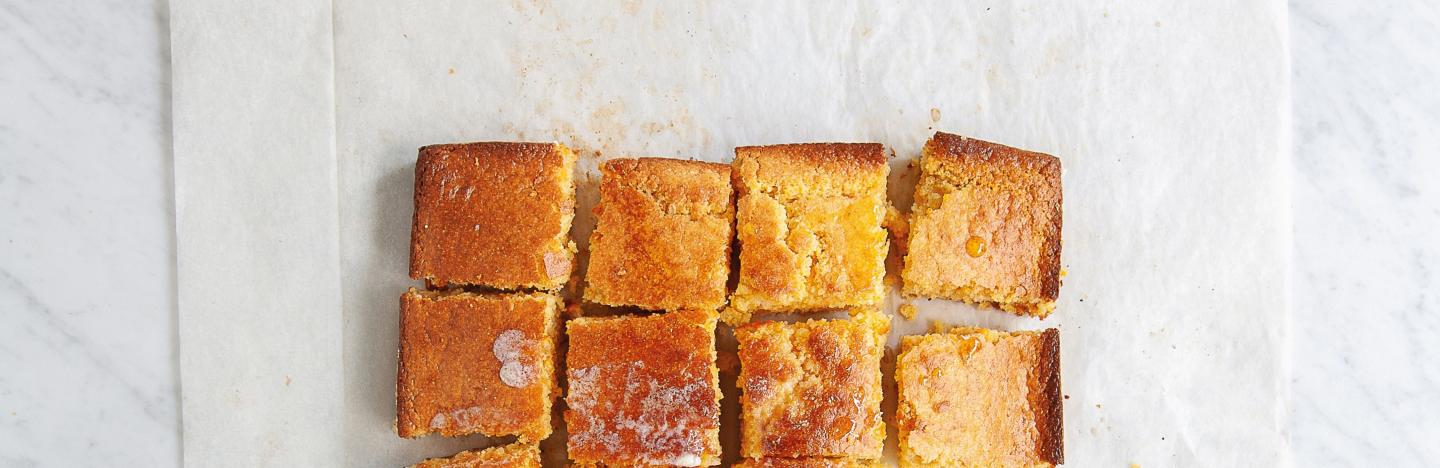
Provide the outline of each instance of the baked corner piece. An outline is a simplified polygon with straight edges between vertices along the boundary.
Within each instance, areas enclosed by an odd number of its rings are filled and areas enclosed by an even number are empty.
[[[537,445],[533,443],[513,443],[513,444],[460,452],[450,457],[428,459],[413,465],[409,468],[541,468],[540,451]]]
[[[517,435],[521,441],[539,442],[551,433],[551,405],[558,392],[555,377],[555,354],[560,300],[551,294],[476,294],[461,292],[437,292],[412,289],[402,296],[397,384],[397,433],[405,439],[436,433],[449,437],[479,433],[489,436]]]
[[[767,458],[758,460],[746,459],[741,461],[734,466],[738,468],[869,468],[886,466],[882,462],[875,460],[861,460],[841,458]]]
[[[570,276],[575,248],[569,237],[575,207],[573,173],[575,154],[559,143],[525,143],[487,142],[427,146],[420,149],[416,167],[410,272],[411,278],[424,280],[436,287],[458,284],[505,289],[530,288],[552,291],[561,288]]]
[[[935,297],[996,306],[1013,313],[1044,317],[1053,311],[1059,290],[1062,210],[1061,162],[1052,156],[938,131],[923,149],[920,178],[916,187],[908,248],[902,273],[903,291],[906,295]]]
[[[738,384],[741,389],[741,456],[749,459],[831,457],[871,460],[880,458],[886,433],[881,414],[882,386],[881,361],[890,324],[888,316],[877,310],[857,311],[849,320],[812,320],[796,323],[764,321],[746,324],[735,329],[741,368]]]
[[[730,165],[660,158],[613,159],[601,165],[600,200],[596,209],[597,227],[590,239],[590,258],[586,276],[585,300],[612,306],[633,306],[653,310],[701,309],[716,310],[725,305],[734,215]]]
[[[882,145],[870,143],[810,143],[737,148],[733,164],[737,197],[737,235],[739,242],[739,281],[730,303],[741,312],[763,311],[778,312],[805,311],[879,305],[885,296],[884,262],[888,249],[887,234],[882,225],[887,210],[886,183],[889,169]]]
[[[564,417],[568,432],[567,448],[570,459],[577,464],[620,466],[651,465],[690,466],[712,466],[720,463],[719,426],[720,396],[715,341],[716,313],[712,311],[683,310],[655,315],[581,318],[566,322],[569,345],[566,358],[568,390]]]
[[[898,403],[896,422],[899,433],[899,458],[901,466],[1052,466],[1063,462],[1063,429],[1058,330],[1008,333],[976,328],[957,328],[946,332],[902,338],[896,368]]]

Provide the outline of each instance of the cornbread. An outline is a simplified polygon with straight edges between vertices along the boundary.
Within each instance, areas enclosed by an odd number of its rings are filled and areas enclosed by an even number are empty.
[[[1062,208],[1061,162],[1052,156],[946,133],[937,133],[923,148],[920,178],[916,186],[908,244],[902,273],[903,291],[906,295],[935,297],[996,306],[1013,313],[1044,317],[1053,311],[1059,288]]]
[[[739,326],[735,331],[741,368],[738,384],[741,389],[741,456],[752,459],[822,457],[879,459],[886,431],[881,415],[881,361],[890,324],[888,316],[876,310],[856,311],[850,320],[813,320],[797,323],[762,321]]]
[[[462,292],[436,292],[411,289],[401,297],[400,344],[397,383],[397,434],[409,439],[432,433],[454,436],[478,433],[490,436],[517,435],[521,441],[540,441],[551,433],[551,404],[558,394],[554,364],[560,300],[551,294],[477,294]]]
[[[883,467],[884,463],[874,460],[861,460],[842,458],[768,458],[759,460],[745,459],[733,466],[737,468],[858,468]]]
[[[410,275],[438,288],[454,284],[506,289],[532,288],[543,290],[558,290],[570,276],[576,246],[568,239],[575,207],[573,173],[575,155],[565,146],[555,143],[514,143],[490,142],[436,145],[421,147],[417,161],[414,192],[415,204],[412,231]]]
[[[654,310],[702,309],[716,310],[725,305],[734,214],[730,165],[659,158],[613,159],[601,165],[600,200],[596,209],[597,227],[590,239],[590,258],[586,276],[585,300],[612,306],[633,306]]]
[[[901,466],[1052,466],[1063,462],[1063,429],[1058,330],[1052,329],[1036,332],[1007,333],[977,328],[957,328],[944,332],[902,338],[896,368],[898,399],[896,422],[899,433],[899,458]]]
[[[564,418],[567,425],[569,458],[577,464],[626,465],[714,466],[720,463],[719,426],[720,396],[715,341],[716,313],[712,311],[683,310],[655,315],[575,318],[567,323],[569,346],[566,358],[568,391]]]
[[[881,226],[887,210],[886,183],[889,170],[881,144],[814,143],[737,148],[733,167],[737,197],[737,235],[740,247],[738,284],[731,298],[732,307],[743,313],[756,311],[789,312],[880,305],[886,292],[883,280],[888,243],[886,231]]]
[[[461,452],[446,458],[431,458],[409,467],[411,468],[541,468],[540,451],[537,445],[533,443],[514,443],[514,444],[492,447],[481,450],[473,450]]]

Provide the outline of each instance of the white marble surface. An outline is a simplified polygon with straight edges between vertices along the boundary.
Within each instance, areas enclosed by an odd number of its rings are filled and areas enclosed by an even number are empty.
[[[68,2],[0,0],[0,327],[0,466],[169,466],[179,464],[180,439],[175,334],[173,211],[170,150],[168,29],[165,2],[131,1]],[[1440,6],[1423,0],[1354,6],[1341,1],[1292,4],[1295,149],[1294,400],[1291,425],[1296,466],[1422,466],[1440,458],[1440,338],[1440,219],[1440,99]]]
[[[61,2],[0,0],[0,436],[0,466],[164,466],[178,464],[180,442],[176,347],[169,101],[168,25],[163,7],[144,1]]]
[[[1293,2],[1291,9],[1295,143],[1294,174],[1295,244],[1293,323],[1295,335],[1292,427],[1297,466],[1435,466],[1440,456],[1440,278],[1440,98],[1440,4],[1429,1],[1344,2]]]

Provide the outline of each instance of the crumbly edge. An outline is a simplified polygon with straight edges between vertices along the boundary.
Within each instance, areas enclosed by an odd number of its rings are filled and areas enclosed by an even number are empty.
[[[796,209],[794,205],[801,199],[820,197],[838,198],[848,205],[860,198],[874,198],[877,206],[889,209],[886,188],[890,168],[883,154],[883,146],[878,144],[838,143],[817,143],[737,147],[733,174],[737,203],[745,197],[756,196],[771,198],[787,213]],[[868,294],[861,292],[840,301],[817,300],[810,292],[809,285],[816,283],[811,272],[804,272],[806,287],[800,299],[793,302],[783,303],[746,285],[743,262],[739,265],[740,279],[730,297],[730,306],[738,312],[728,316],[727,323],[744,323],[732,320],[748,320],[748,315],[755,312],[802,313],[841,308],[874,306],[882,302],[885,296],[884,261],[889,249],[889,238],[884,214],[876,227],[882,234],[880,244],[875,247],[881,276]],[[754,171],[758,173],[761,159],[781,160],[788,172],[800,172],[779,181],[767,180],[761,175],[749,177],[743,165],[757,165]],[[795,227],[794,219],[786,214],[786,233]],[[738,241],[741,219],[736,211],[737,243],[743,251],[744,246]],[[839,183],[813,187],[816,181],[838,180]],[[839,193],[813,193],[827,188]],[[787,243],[786,249],[793,254],[795,249]],[[852,172],[865,172],[861,177]],[[810,264],[816,260],[812,254]]]
[[[914,284],[910,279],[910,252],[905,254],[902,270],[902,292],[908,296],[921,296],[962,301],[986,307],[995,307],[1011,313],[1045,318],[1055,309],[1059,286],[1063,195],[1060,185],[1059,160],[1053,156],[938,131],[922,150],[920,181],[916,185],[913,207],[907,225],[912,228],[919,218],[939,209],[944,195],[979,182],[976,177],[960,174],[955,166],[970,163],[970,158],[985,163],[1006,164],[1033,164],[1038,161],[1047,168],[1053,166],[1052,180],[1056,197],[1053,203],[1055,215],[1036,235],[1046,240],[1040,260],[1039,268],[1043,273],[1039,296],[1017,296],[1014,292],[962,285],[955,286]]]
[[[552,417],[554,401],[561,393],[556,373],[555,362],[558,351],[562,324],[559,318],[562,303],[558,296],[552,294],[532,292],[508,293],[477,293],[461,290],[425,290],[410,288],[401,298],[402,310],[407,296],[431,301],[472,300],[503,302],[518,300],[539,300],[547,303],[543,311],[547,336],[543,342],[549,346],[544,352],[549,358],[540,361],[540,374],[548,376],[548,388],[543,396],[542,413],[532,425],[513,433],[483,434],[488,437],[517,436],[520,442],[538,442],[545,439],[553,432]],[[399,365],[396,378],[395,397],[399,409],[400,385],[406,373],[401,357],[402,349],[397,347],[396,361]],[[391,427],[402,438],[413,439],[440,432],[427,428],[407,434],[401,433],[397,417]],[[471,430],[445,436],[459,436],[482,433],[479,427]]]

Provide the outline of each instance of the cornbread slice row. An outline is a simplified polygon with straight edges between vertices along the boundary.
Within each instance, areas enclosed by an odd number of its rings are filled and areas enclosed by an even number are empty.
[[[1009,333],[977,328],[956,328],[943,332],[902,338],[895,371],[898,390],[897,426],[899,438],[900,466],[1052,466],[1063,462],[1063,409],[1060,382],[1059,332],[1055,329]]]
[[[938,131],[924,147],[909,229],[908,250],[901,275],[905,295],[941,298],[995,306],[1012,313],[1045,317],[1053,311],[1059,290],[1062,212],[1061,162],[1056,157]]]
[[[596,209],[597,227],[590,239],[590,254],[584,296],[587,301],[613,306],[633,306],[653,310],[702,309],[716,311],[726,304],[734,214],[730,165],[658,158],[611,159],[601,166],[600,199]]]
[[[882,386],[881,361],[890,324],[888,315],[875,309],[853,311],[851,320],[811,320],[795,323],[760,321],[737,327],[735,331],[741,368],[738,383],[741,389],[741,456],[751,459],[830,457],[872,460],[881,457],[886,431],[881,414]]]
[[[888,248],[888,236],[882,225],[887,209],[886,184],[889,170],[882,145],[871,143],[820,143],[738,147],[733,167],[737,197],[737,237],[740,245],[738,283],[730,304],[740,312],[798,312],[878,305],[885,298],[884,261]]]
[[[575,206],[573,173],[576,157],[570,149],[558,143],[485,142],[433,145],[420,148],[416,165],[410,275],[438,289],[451,285],[472,285],[507,290],[527,288],[551,291],[560,289],[569,278],[576,249],[569,237]]]
[[[518,294],[483,294],[410,290],[401,297],[400,341],[396,404],[398,435],[409,439],[436,432],[447,437],[480,433],[489,436],[517,436],[521,441],[538,442],[551,434],[551,406],[559,392],[555,377],[555,360],[561,302],[557,296],[540,293]]]
[[[566,323],[569,346],[566,358],[568,390],[564,417],[569,437],[567,443],[569,458],[577,464],[619,466],[652,465],[687,466],[712,466],[720,464],[719,425],[720,397],[715,339],[717,317],[714,311],[683,310],[655,315],[575,318]]]
[[[537,445],[532,443],[515,443],[476,450],[472,450],[461,452],[449,457],[441,458],[431,458],[410,466],[411,468],[541,468],[540,451]]]

